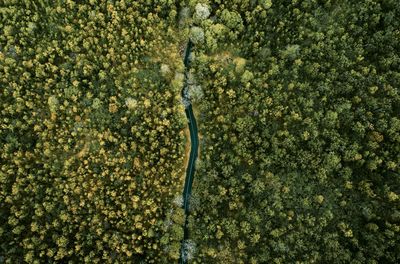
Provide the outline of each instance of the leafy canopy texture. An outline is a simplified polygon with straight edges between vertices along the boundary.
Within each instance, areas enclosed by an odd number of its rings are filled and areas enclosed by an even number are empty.
[[[230,1],[229,5],[221,1],[209,1],[214,16],[212,21],[201,24],[206,37],[204,44],[196,47],[194,73],[203,93],[203,99],[197,104],[199,129],[202,136],[200,161],[195,177],[193,193],[198,202],[190,218],[191,239],[196,242],[197,250],[193,259],[201,263],[398,263],[400,259],[400,94],[400,41],[400,6],[398,1],[359,1],[354,5],[347,1],[294,1]],[[217,34],[217,28],[224,30],[224,35]]]
[[[179,258],[180,241],[183,235],[182,226],[183,215],[179,206],[171,201],[181,194],[183,186],[184,162],[184,112],[180,102],[181,81],[174,80],[174,75],[183,69],[179,47],[181,42],[176,25],[179,1],[19,1],[5,0],[0,3],[0,148],[0,263],[171,263]],[[181,34],[185,42],[187,37]]]
[[[181,255],[192,263],[250,264],[265,263],[342,263],[361,264],[400,263],[400,71],[400,5],[398,0],[301,0],[134,0],[76,0],[1,0],[0,8],[0,263],[176,263]],[[195,173],[188,220],[189,238],[183,241],[185,220],[182,193],[190,143],[184,130],[188,125],[180,95],[185,81],[188,98],[183,104],[192,104],[199,128],[200,150]],[[189,39],[195,44],[190,57],[190,72],[186,72],[182,60],[184,48]]]

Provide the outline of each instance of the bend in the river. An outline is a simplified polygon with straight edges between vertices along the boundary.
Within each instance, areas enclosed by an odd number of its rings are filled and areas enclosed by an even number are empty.
[[[189,39],[185,52],[184,61],[185,70],[184,77],[184,85],[181,92],[182,97],[185,107],[185,111],[188,122],[190,133],[190,140],[191,144],[190,155],[187,168],[183,193],[183,208],[185,212],[184,237],[181,244],[180,256],[179,263],[187,263],[187,258],[185,250],[185,242],[189,237],[188,222],[189,208],[190,204],[189,204],[193,180],[194,175],[195,171],[195,165],[198,154],[198,130],[196,121],[195,117],[193,113],[192,106],[188,93],[188,75],[190,63],[189,58],[193,44]]]

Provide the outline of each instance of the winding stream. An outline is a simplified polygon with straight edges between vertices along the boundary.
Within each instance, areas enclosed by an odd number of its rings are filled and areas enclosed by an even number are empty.
[[[190,198],[194,174],[195,172],[195,162],[197,158],[198,154],[198,130],[196,121],[195,117],[193,113],[192,106],[190,99],[188,95],[188,74],[190,66],[189,63],[189,58],[193,44],[189,39],[185,52],[184,61],[185,70],[184,75],[184,85],[181,92],[182,98],[185,104],[185,111],[188,122],[190,133],[190,140],[191,144],[190,155],[187,168],[183,193],[183,208],[185,212],[184,237],[181,244],[180,256],[179,263],[187,263],[187,257],[185,251],[185,242],[189,237],[188,223],[189,207]]]

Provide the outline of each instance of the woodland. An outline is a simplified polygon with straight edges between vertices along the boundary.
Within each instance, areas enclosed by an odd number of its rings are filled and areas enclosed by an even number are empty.
[[[375,264],[400,262],[400,5],[398,0],[125,0],[2,0],[0,4],[0,263],[206,263],[237,264],[277,263],[328,263]],[[185,213],[183,193],[190,141],[185,109],[191,104],[198,125],[199,148],[190,199],[189,213]],[[188,40],[193,43],[189,68],[182,62]],[[188,226],[188,238],[183,239],[185,222]],[[184,86],[189,100],[181,97]]]

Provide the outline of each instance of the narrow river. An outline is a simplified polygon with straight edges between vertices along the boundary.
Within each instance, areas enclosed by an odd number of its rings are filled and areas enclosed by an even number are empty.
[[[179,263],[187,263],[187,258],[185,250],[185,242],[189,237],[188,220],[190,201],[193,179],[195,171],[195,165],[198,154],[198,130],[196,121],[195,117],[193,113],[192,106],[190,99],[188,95],[188,76],[190,67],[190,63],[189,58],[193,45],[192,41],[188,41],[185,52],[184,61],[185,70],[184,75],[184,85],[181,92],[182,98],[185,104],[185,111],[188,122],[190,133],[190,140],[191,144],[190,155],[188,162],[183,193],[183,208],[185,211],[184,238],[183,238],[181,246]]]

